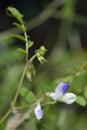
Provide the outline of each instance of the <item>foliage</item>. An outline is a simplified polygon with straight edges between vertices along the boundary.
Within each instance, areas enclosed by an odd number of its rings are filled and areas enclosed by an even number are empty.
[[[18,110],[16,111],[22,110],[23,114],[33,106],[35,107],[35,106],[38,101],[41,102],[45,114],[43,120],[42,118],[42,122],[37,121],[33,115],[32,115],[31,119],[26,122],[25,123],[23,127],[24,130],[29,128],[33,130],[42,129],[40,130],[46,129],[48,130],[59,129],[63,130],[66,129],[68,130],[72,124],[73,121],[74,125],[77,118],[78,119],[77,115],[75,115],[75,111],[73,106],[68,106],[66,110],[65,108],[61,106],[65,104],[60,103],[59,102],[57,106],[57,102],[52,100],[48,97],[46,97],[46,93],[49,92],[53,92],[58,84],[62,81],[64,82],[68,82],[69,83],[71,87],[69,91],[71,91],[75,93],[77,97],[75,104],[78,108],[78,106],[82,106],[82,108],[87,106],[87,62],[83,62],[82,65],[78,57],[80,57],[78,53],[76,59],[75,59],[74,55],[69,55],[71,54],[65,52],[63,56],[58,60],[58,63],[54,64],[54,62],[49,60],[49,66],[44,56],[47,51],[47,50],[43,45],[38,49],[36,50],[31,58],[30,57],[29,51],[34,44],[34,42],[30,40],[30,38],[27,33],[27,30],[25,26],[25,21],[23,20],[23,16],[18,10],[13,7],[8,7],[7,12],[10,15],[17,19],[17,22],[12,23],[23,33],[21,34],[13,34],[12,36],[23,42],[24,42],[25,48],[18,48],[17,50],[23,54],[25,55],[22,55],[14,50],[16,49],[13,49],[7,51],[7,52],[2,55],[0,62],[0,67],[5,66],[9,63],[9,60],[13,65],[14,63],[13,57],[15,58],[16,62],[17,65],[15,65],[9,69],[9,67],[8,66],[7,72],[4,72],[6,77],[5,76],[4,82],[1,83],[1,88],[2,90],[0,94],[1,96],[0,101],[0,105],[4,107],[0,109],[1,113],[3,110],[1,121],[2,126],[2,130],[4,129],[2,123],[9,115],[12,112]],[[64,8],[66,11],[63,15],[68,18],[72,15],[73,9],[74,8],[68,8],[67,10],[67,4]],[[40,68],[41,66],[40,71],[38,68],[36,74],[36,68],[34,64],[34,59],[36,58],[41,63]],[[9,103],[9,112],[10,113],[5,116],[3,116],[3,112],[8,111],[4,108],[8,106]],[[82,123],[85,119],[86,118],[81,115],[79,116],[82,117],[78,120]],[[74,127],[70,129],[79,129],[78,123],[77,122],[76,126],[71,126]],[[26,57],[26,61],[24,71],[23,68],[24,65],[23,61],[24,57]],[[23,69],[23,73],[19,83],[19,84],[18,88],[17,85],[22,71]],[[66,120],[70,117],[68,116],[72,116],[72,118],[67,124]],[[79,58],[83,61],[87,60],[85,57],[81,57]],[[68,14],[68,10],[71,10],[71,14]],[[22,64],[17,64],[18,61],[22,62]],[[75,62],[76,61],[74,68],[72,62]],[[82,125],[86,126],[85,125],[85,123],[80,125],[83,129]],[[4,78],[3,73],[2,71],[2,78]],[[73,4],[69,3],[67,3],[71,6]],[[82,56],[83,52],[80,52],[81,56]],[[53,73],[53,71],[55,73],[55,77]],[[3,92],[5,96],[4,98],[3,96]],[[67,112],[69,108],[70,112]],[[26,80],[26,76],[27,78],[29,80]],[[86,52],[85,55],[87,55]],[[58,108],[61,107],[61,109]],[[7,88],[5,87],[8,86]]]

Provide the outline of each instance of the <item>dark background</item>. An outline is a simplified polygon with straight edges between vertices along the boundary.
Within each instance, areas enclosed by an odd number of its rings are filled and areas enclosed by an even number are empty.
[[[17,8],[18,10],[24,14],[24,18],[27,22],[28,21],[37,16],[51,1],[52,0],[19,0],[17,1],[13,0],[0,0],[0,31],[2,31],[12,27],[12,18],[11,18],[8,16],[7,16],[5,11],[8,6],[13,6]],[[56,38],[56,34],[58,31],[59,26],[60,28],[60,23],[61,19],[58,19],[50,18],[41,25],[35,28],[28,33],[31,35],[31,39],[32,39],[36,42],[34,43],[38,43],[37,46],[40,44],[45,43],[49,44],[51,43],[47,43],[50,42],[45,40],[50,39],[46,37],[52,37],[52,39],[55,39]],[[75,27],[78,31],[80,33],[81,41],[83,48],[86,49],[87,47],[87,25],[81,24],[79,24],[73,23],[73,27]],[[87,16],[87,1],[85,0],[81,1],[83,0],[77,0],[75,7],[75,14],[81,15],[83,16]],[[57,9],[59,10],[63,7],[61,6]],[[52,45],[53,47],[53,42]],[[47,46],[49,46],[48,44]]]

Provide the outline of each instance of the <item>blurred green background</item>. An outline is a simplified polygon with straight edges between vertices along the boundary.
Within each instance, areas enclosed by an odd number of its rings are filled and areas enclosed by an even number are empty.
[[[1,0],[0,3],[0,119],[8,109],[16,91],[23,69],[25,62],[25,56],[17,51],[17,47],[21,47],[25,48],[24,43],[18,40],[11,37],[11,34],[15,32],[20,33],[17,29],[16,30],[12,24],[12,22],[16,20],[8,16],[7,16],[5,11],[8,6],[13,6],[17,8],[23,15],[24,13],[24,18],[26,22],[26,26],[28,27],[28,34],[30,35],[30,39],[34,41],[34,46],[30,50],[29,59],[33,55],[35,50],[39,48],[42,44],[48,49],[46,56],[47,62],[43,64],[39,65],[37,61],[35,61],[36,75],[31,83],[25,78],[23,85],[35,92],[38,95],[45,91],[49,91],[53,90],[60,81],[69,81],[71,86],[70,91],[74,92],[77,96],[81,96],[81,100],[71,105],[67,105],[62,103],[57,103],[54,105],[48,105],[43,108],[45,114],[43,120],[39,121],[33,117],[29,121],[25,121],[17,130],[30,130],[28,129],[37,130],[87,130],[87,118],[86,120],[87,114],[87,7],[87,1],[85,0],[44,0],[21,0],[17,1],[13,0]],[[0,130],[5,130],[6,121],[0,126]],[[17,103],[21,102],[20,96]]]

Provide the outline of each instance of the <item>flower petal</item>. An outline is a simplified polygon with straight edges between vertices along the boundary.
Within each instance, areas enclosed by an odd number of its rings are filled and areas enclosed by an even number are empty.
[[[43,109],[42,111],[41,106],[39,102],[38,102],[35,108],[34,107],[34,112],[37,119],[40,120],[43,116]]]
[[[76,99],[76,95],[72,93],[67,93],[63,95],[59,100],[67,104],[72,104]]]
[[[55,92],[55,97],[58,99],[65,94],[70,86],[69,83],[63,82],[62,82],[56,87]]]
[[[57,99],[55,95],[55,93],[50,93],[49,97],[50,97],[54,100],[56,101]]]

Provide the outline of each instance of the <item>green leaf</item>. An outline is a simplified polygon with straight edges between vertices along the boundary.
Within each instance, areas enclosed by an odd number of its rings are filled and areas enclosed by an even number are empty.
[[[81,74],[82,75],[76,76],[74,77],[71,84],[72,88],[78,93],[82,92],[84,88],[87,83],[87,73],[85,72]]]
[[[23,26],[18,23],[14,22],[13,25],[14,25],[20,30],[24,32],[26,30],[22,27]]]
[[[80,96],[77,96],[77,97],[76,101],[79,105],[84,106],[86,105],[86,101],[84,97]]]
[[[84,95],[87,100],[87,86],[84,90]]]
[[[28,48],[32,47],[34,43],[33,41],[29,40],[28,43]]]
[[[12,34],[12,36],[20,40],[25,41],[25,37],[21,35],[17,34]]]
[[[33,92],[24,87],[23,86],[20,90],[21,97],[22,95],[26,101],[30,103],[31,103],[36,100],[36,98]]]
[[[14,16],[22,25],[24,23],[23,18],[23,16],[16,8],[12,7],[8,7],[7,9],[8,13],[7,11],[8,14]]]
[[[23,48],[18,48],[17,50],[22,53],[25,54],[26,54],[26,50],[22,49]]]

